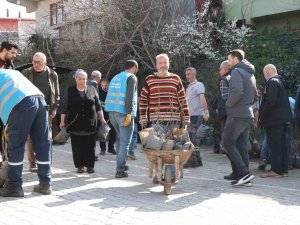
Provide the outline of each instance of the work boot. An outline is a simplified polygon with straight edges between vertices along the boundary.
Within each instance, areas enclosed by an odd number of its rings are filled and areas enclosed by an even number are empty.
[[[49,185],[45,185],[37,184],[39,185],[35,185],[33,189],[33,192],[42,193],[40,194],[48,195],[52,193],[52,190],[50,186]]]
[[[108,152],[114,155],[116,155],[116,153],[115,149],[108,149]]]
[[[0,196],[5,197],[24,197],[24,192],[22,188],[23,187],[6,188],[8,187],[1,189],[0,190]]]

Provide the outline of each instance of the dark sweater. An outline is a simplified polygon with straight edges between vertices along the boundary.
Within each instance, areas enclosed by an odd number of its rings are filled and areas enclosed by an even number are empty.
[[[285,82],[283,78],[279,75],[275,75],[275,76],[271,78],[267,81],[264,93],[262,99],[260,109],[260,116],[259,120],[263,127],[267,128],[270,127],[284,124],[292,121],[292,115],[288,97],[288,90]]]
[[[97,111],[101,111],[98,94],[94,87],[88,85],[86,89],[85,95],[82,99],[79,92],[75,86],[69,87],[65,95],[64,100],[64,104],[62,112],[63,114],[67,114],[67,131],[72,133],[75,132],[96,132],[98,119],[97,118]]]

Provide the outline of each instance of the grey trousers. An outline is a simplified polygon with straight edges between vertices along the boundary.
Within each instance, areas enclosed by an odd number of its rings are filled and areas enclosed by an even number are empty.
[[[253,119],[236,118],[228,117],[225,125],[223,137],[223,142],[225,150],[231,162],[232,169],[234,174],[239,177],[244,175],[249,172],[249,133],[250,127],[253,121]]]

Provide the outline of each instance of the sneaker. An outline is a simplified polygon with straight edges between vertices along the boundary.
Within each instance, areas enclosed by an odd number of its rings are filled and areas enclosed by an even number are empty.
[[[253,186],[253,184],[250,180],[248,183],[247,181],[244,185],[243,183],[242,186],[251,187]]]
[[[107,153],[104,151],[100,151],[100,155],[105,155]]]
[[[127,174],[124,170],[123,172],[117,172],[115,176],[115,178],[123,178],[128,177],[128,172]]]
[[[124,170],[124,171],[128,171],[129,170],[129,166],[127,165],[125,165]]]
[[[135,155],[128,154],[128,159],[135,160],[137,159]]]
[[[232,173],[229,175],[224,176],[224,179],[227,180],[237,180],[237,176],[233,173]]]
[[[263,169],[264,171],[267,165],[267,160],[265,159],[261,159],[260,158],[259,163],[258,169],[263,171]]]
[[[116,153],[115,149],[108,149],[108,152],[114,155],[116,155]]]
[[[23,187],[14,187],[16,188],[12,188],[10,189],[6,188],[0,189],[0,196],[5,197],[24,197],[24,192],[22,188]]]
[[[239,179],[231,182],[232,185],[237,186],[242,185],[250,181],[256,177],[250,173],[247,173],[247,174],[243,176]]]
[[[44,186],[40,184],[36,185],[35,185],[33,189],[33,192],[42,193],[40,194],[48,195],[52,193],[52,188],[49,186]]]
[[[78,173],[84,173],[85,171],[84,172],[84,167],[78,167],[77,172]]]
[[[284,177],[288,177],[288,173],[282,173],[283,178]]]
[[[94,168],[90,167],[87,168],[87,173],[91,174],[95,172]]]

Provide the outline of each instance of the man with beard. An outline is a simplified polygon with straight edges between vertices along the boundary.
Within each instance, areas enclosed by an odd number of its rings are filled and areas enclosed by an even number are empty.
[[[5,69],[14,69],[13,60],[16,58],[19,47],[17,45],[10,41],[4,41],[1,43],[0,52],[0,68]]]
[[[15,59],[19,48],[18,45],[10,41],[4,41],[1,43],[0,52],[0,69],[14,69],[13,60]],[[0,159],[2,154],[3,156],[2,141],[2,134],[3,124],[1,120],[0,121],[0,153],[1,151],[0,157]],[[0,163],[0,168],[2,164],[2,160]],[[3,160],[5,160],[4,157]]]
[[[167,54],[160,54],[156,56],[156,66],[157,72],[146,77],[142,90],[139,103],[140,117],[140,124],[145,128],[149,123],[156,131],[162,131],[166,134],[169,134],[173,128],[178,128],[182,125],[188,125],[190,122],[190,117],[188,105],[185,92],[181,78],[177,75],[169,72],[170,62],[169,58]],[[172,182],[176,182],[175,173],[175,168],[173,165],[172,170]],[[159,183],[159,178],[155,175],[153,179],[153,183]]]

